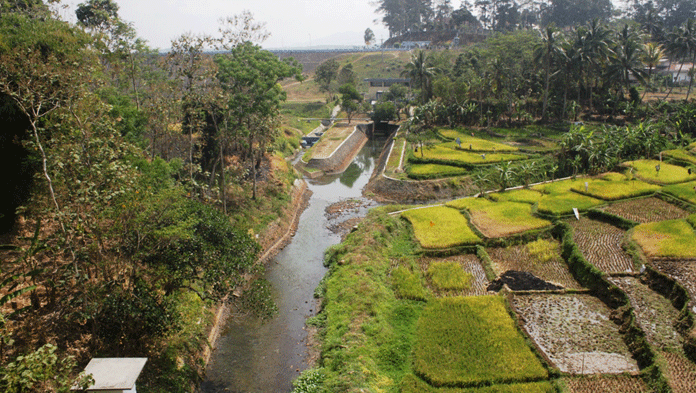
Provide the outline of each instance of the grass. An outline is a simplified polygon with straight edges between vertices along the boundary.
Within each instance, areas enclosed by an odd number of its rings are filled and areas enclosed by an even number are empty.
[[[447,206],[455,208],[468,210],[471,216],[472,222],[482,233],[488,237],[493,238],[502,237],[550,226],[552,223],[546,220],[536,217],[532,215],[532,208],[529,204],[517,202],[492,202],[483,198],[465,198],[457,200],[448,203]]]
[[[401,381],[400,392],[405,393],[555,393],[556,389],[548,382],[544,381],[543,382],[521,383],[516,384],[496,385],[472,388],[437,388],[427,384],[427,383],[414,375],[408,375]]]
[[[696,234],[693,227],[685,220],[669,220],[659,222],[643,224],[639,225],[632,230],[632,238],[642,249],[645,254],[649,257],[687,259],[696,258]]]
[[[507,311],[502,297],[494,296],[484,297],[461,297],[433,299],[424,308],[416,327],[416,340],[414,350],[414,371],[434,386],[444,386],[473,387],[498,383],[526,382],[548,378],[548,373],[526,344]]]
[[[696,180],[696,173],[688,174],[687,168],[658,161],[659,160],[638,160],[623,163],[622,165],[630,167],[634,169],[636,177],[648,182],[657,184],[666,185],[686,182]],[[659,164],[660,169],[658,172],[656,169]]]
[[[445,290],[466,290],[470,288],[472,283],[473,277],[471,273],[465,271],[459,263],[452,261],[443,261],[441,262],[433,262],[429,267],[427,272],[432,282],[437,288]]]
[[[405,299],[418,300],[426,300],[428,293],[422,283],[420,276],[412,271],[408,268],[403,266],[397,266],[392,272],[392,284],[394,289],[398,296]]]
[[[677,198],[691,203],[696,205],[696,181],[691,182],[665,186],[662,191]]]
[[[652,194],[660,190],[660,186],[654,184],[650,184],[639,180],[627,180],[622,174],[616,174],[625,178],[621,180],[590,179],[586,180],[587,184],[587,191],[585,191],[585,185],[574,185],[570,188],[573,191],[596,198],[611,201],[630,198]]]
[[[518,154],[500,153],[476,153],[463,150],[458,150],[453,147],[457,144],[451,143],[427,146],[423,149],[423,154],[415,153],[416,157],[424,159],[437,161],[444,164],[449,163],[458,163],[474,165],[483,164],[491,164],[506,161],[515,161],[525,159],[526,157]]]
[[[455,142],[458,137],[461,143],[462,149],[478,152],[515,152],[520,150],[515,147],[483,139],[470,136],[464,132],[450,129],[442,129],[444,130],[439,130],[440,134]],[[453,147],[459,146],[455,143],[448,143],[445,145]]]
[[[696,156],[695,156],[684,150],[680,149],[676,149],[674,150],[670,150],[662,152],[663,156],[675,159],[676,160],[691,164],[696,164]]]
[[[541,192],[533,190],[527,189],[519,189],[515,190],[500,192],[489,194],[489,197],[493,200],[497,202],[519,202],[523,203],[534,204],[538,202],[543,195]]]
[[[413,226],[415,235],[422,247],[432,249],[453,247],[463,245],[472,245],[480,242],[481,240],[470,228],[466,219],[461,213],[454,209],[442,206],[435,206],[426,208],[410,210],[402,213],[402,216],[409,220]]]

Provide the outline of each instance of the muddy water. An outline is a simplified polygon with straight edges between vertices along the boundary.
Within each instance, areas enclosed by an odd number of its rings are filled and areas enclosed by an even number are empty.
[[[370,141],[361,151],[343,174],[311,180],[307,179],[309,188],[313,193],[308,207],[301,216],[297,232],[290,243],[267,267],[266,279],[272,283],[274,296],[279,312],[273,319],[264,322],[250,317],[242,318],[231,316],[219,340],[207,370],[206,380],[200,385],[204,393],[223,392],[247,393],[288,392],[292,391],[292,381],[308,366],[305,319],[316,314],[317,305],[313,297],[314,290],[327,271],[323,266],[323,255],[326,248],[340,242],[340,235],[331,232],[327,227],[332,224],[325,214],[325,209],[332,204],[348,199],[362,199],[361,190],[367,184],[384,141]],[[338,220],[343,220],[366,214],[371,204],[366,203]]]

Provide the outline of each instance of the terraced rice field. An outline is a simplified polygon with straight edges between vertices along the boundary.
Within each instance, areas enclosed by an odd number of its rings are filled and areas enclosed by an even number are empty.
[[[580,284],[574,279],[560,255],[560,245],[554,241],[557,248],[553,259],[546,262],[539,262],[531,255],[526,245],[515,246],[504,248],[490,248],[486,249],[492,261],[492,267],[497,277],[503,273],[510,270],[525,271],[548,282],[570,289],[581,289]]]
[[[574,374],[614,374],[639,372],[638,366],[622,339],[619,328],[609,317],[611,310],[598,299],[589,295],[562,295],[541,294],[535,295],[513,296],[512,305],[520,316],[529,335],[551,362],[563,372]]]
[[[695,313],[696,311],[696,260],[678,260],[656,259],[651,261],[651,263],[655,269],[669,276],[681,284],[689,293],[691,300],[690,304]]]
[[[665,358],[667,365],[667,376],[668,382],[674,393],[691,393],[696,392],[696,365],[685,358],[682,354],[674,352],[661,352],[661,355]]]
[[[673,307],[669,300],[655,292],[635,278],[631,277],[614,277],[609,279],[624,291],[629,297],[638,322],[645,333],[648,340],[654,347],[662,349],[675,350],[680,350],[682,345],[680,336],[673,326],[673,322],[676,321],[679,315],[679,311]]]
[[[428,269],[431,264],[437,262],[448,262],[450,261],[459,263],[466,272],[470,273],[473,277],[470,288],[465,290],[458,291],[446,290],[441,290],[435,287],[430,280],[427,280],[428,286],[436,296],[478,296],[488,294],[486,288],[489,283],[484,270],[479,260],[475,255],[468,254],[442,258],[421,258],[419,262],[421,266],[423,277],[427,276]]]
[[[572,377],[568,377],[563,380],[568,389],[568,393],[648,393],[650,390],[643,380],[638,376],[622,375],[592,375],[594,376]]]
[[[589,262],[602,271],[607,272],[634,272],[633,260],[624,252],[621,246],[624,240],[625,235],[625,231],[606,223],[582,217],[580,220],[572,219],[567,221],[573,229],[574,234],[573,238],[585,258]]]
[[[690,213],[659,198],[650,197],[652,198],[637,199],[614,203],[600,209],[604,211],[624,218],[633,221],[640,223],[647,223],[666,220],[687,218]]]

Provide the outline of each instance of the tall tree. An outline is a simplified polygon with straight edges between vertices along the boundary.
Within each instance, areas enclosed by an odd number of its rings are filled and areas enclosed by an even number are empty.
[[[367,28],[364,33],[364,41],[366,46],[368,46],[372,44],[375,40],[375,36],[373,31],[369,28]]]
[[[348,123],[350,124],[352,117],[358,110],[363,99],[362,95],[358,92],[353,84],[345,84],[339,88],[339,92],[342,95],[341,100],[341,106],[344,111],[346,111],[348,118]]]
[[[549,86],[549,82],[551,74],[551,65],[553,58],[559,54],[560,50],[559,32],[558,31],[552,23],[541,32],[541,41],[535,49],[535,60],[539,63],[543,64],[544,70],[544,93],[542,115],[542,120],[546,120],[546,115],[548,103]]]
[[[618,34],[610,58],[610,62],[607,71],[608,79],[617,81],[619,85],[619,89],[621,96],[630,89],[630,76],[634,76],[639,83],[644,83],[647,74],[644,70],[644,65],[642,61],[642,46],[636,33],[626,24]]]
[[[649,42],[644,45],[642,60],[645,65],[648,66],[648,77],[647,75],[648,86],[645,90],[641,99],[643,99],[649,89],[649,87],[652,82],[652,70],[660,63],[661,59],[665,56],[665,52],[662,46],[653,42]]]
[[[667,35],[667,51],[673,61],[679,61],[680,63],[679,68],[674,83],[676,84],[683,67],[685,60],[690,59],[692,60],[692,67],[694,62],[696,62],[696,20],[690,19],[683,25],[675,28]],[[672,92],[674,84],[673,84],[664,99],[667,99]]]
[[[427,102],[430,97],[430,82],[435,73],[435,69],[430,66],[428,57],[425,51],[419,50],[412,54],[410,62],[406,64],[405,68],[400,75],[407,76],[411,79],[411,86],[416,85],[420,87],[421,91],[422,102]]]
[[[545,25],[555,23],[557,27],[561,28],[583,24],[594,19],[607,20],[611,17],[613,8],[611,0],[551,0],[550,4],[543,14],[541,22]]]
[[[330,59],[323,62],[319,65],[315,71],[315,75],[314,79],[319,85],[321,91],[327,92],[331,92],[331,82],[337,79],[340,66],[338,62],[334,59]]]
[[[215,61],[219,68],[218,77],[231,109],[230,122],[230,129],[234,131],[236,137],[244,141],[248,154],[252,183],[252,198],[256,199],[257,172],[266,149],[275,139],[279,128],[277,123],[281,101],[285,101],[286,95],[278,82],[289,77],[301,78],[301,67],[292,60],[282,61],[272,54],[249,42],[245,42],[232,49],[228,55],[216,56]]]

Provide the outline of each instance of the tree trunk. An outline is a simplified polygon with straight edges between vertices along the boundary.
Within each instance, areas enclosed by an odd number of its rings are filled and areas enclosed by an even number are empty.
[[[666,100],[671,94],[673,90],[675,84],[678,83],[678,79],[681,72],[683,65],[683,61],[680,65],[679,69],[677,73],[676,80],[674,81],[672,81],[672,85],[666,96],[665,95],[664,100]]]
[[[548,100],[549,84],[550,74],[549,76],[550,70],[549,71],[550,65],[550,53],[547,57],[545,65],[545,82],[544,95],[542,113],[542,122],[546,120],[546,115]]]

